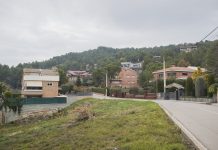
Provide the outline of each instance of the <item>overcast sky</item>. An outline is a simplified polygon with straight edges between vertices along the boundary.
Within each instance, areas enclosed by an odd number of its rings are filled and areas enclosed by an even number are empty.
[[[164,45],[175,44],[187,42],[196,42],[200,40],[215,27],[218,26],[218,0],[129,0],[0,0],[0,64],[16,65],[21,62],[28,62],[45,60],[55,56],[64,54],[68,52],[80,52],[85,50],[97,48],[99,46],[105,46],[117,48],[126,47],[150,47]],[[218,38],[218,32],[209,38]]]

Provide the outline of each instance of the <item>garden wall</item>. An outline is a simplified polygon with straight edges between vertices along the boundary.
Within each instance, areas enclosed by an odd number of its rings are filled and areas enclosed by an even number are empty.
[[[54,97],[50,98],[26,98],[22,99],[22,103],[23,105],[30,104],[46,104],[61,103],[67,103],[67,97]]]
[[[189,101],[199,102],[212,103],[216,103],[217,102],[216,98],[187,98],[181,97],[180,100]]]

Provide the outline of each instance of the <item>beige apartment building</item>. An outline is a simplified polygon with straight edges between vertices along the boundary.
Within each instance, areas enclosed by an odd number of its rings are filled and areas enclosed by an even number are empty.
[[[23,68],[22,86],[22,92],[21,90],[22,97],[54,97],[58,96],[58,90],[59,74],[56,68],[50,69],[33,69],[25,68],[24,70]]]

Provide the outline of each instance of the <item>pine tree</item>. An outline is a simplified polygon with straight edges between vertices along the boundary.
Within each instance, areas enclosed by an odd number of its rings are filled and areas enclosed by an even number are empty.
[[[218,77],[218,66],[217,68],[218,64],[218,41],[216,41],[215,46],[207,51],[207,55],[206,60],[208,70],[212,73],[217,77]]]
[[[192,78],[188,77],[190,78],[187,78],[186,82],[186,86],[185,90],[186,96],[193,96],[194,91],[193,93],[194,88],[194,84]]]

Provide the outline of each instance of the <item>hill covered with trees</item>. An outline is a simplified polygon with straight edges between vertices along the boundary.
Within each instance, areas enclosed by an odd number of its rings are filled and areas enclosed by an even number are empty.
[[[103,73],[106,69],[109,70],[109,77],[113,78],[118,70],[119,72],[120,62],[126,61],[135,62],[140,62],[144,61],[142,74],[140,80],[148,80],[151,76],[151,72],[157,69],[160,69],[162,65],[156,61],[161,61],[152,56],[158,56],[165,57],[167,67],[171,65],[184,66],[189,66],[187,65],[195,66],[204,67],[210,71],[218,77],[218,41],[206,41],[193,44],[197,46],[197,49],[192,51],[188,53],[180,51],[180,48],[190,44],[184,44],[164,46],[149,48],[119,48],[99,47],[96,49],[86,51],[79,53],[75,53],[71,52],[64,55],[54,57],[48,60],[40,62],[36,62],[20,64],[10,67],[6,65],[0,65],[0,81],[4,82],[8,84],[14,88],[20,88],[20,84],[22,75],[22,69],[26,67],[29,68],[50,68],[56,66],[60,69],[66,72],[68,69],[75,70],[82,70],[87,69],[94,74],[94,82],[98,82],[102,81],[104,77],[104,73]],[[99,85],[99,83],[95,85]]]

